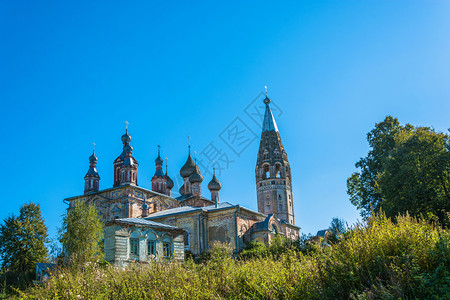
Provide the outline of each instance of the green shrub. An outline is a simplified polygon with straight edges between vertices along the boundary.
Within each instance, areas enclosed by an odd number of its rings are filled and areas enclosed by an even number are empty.
[[[408,216],[400,217],[394,222],[381,215],[372,218],[365,224],[358,224],[348,231],[338,243],[325,247],[316,246],[315,250],[304,253],[294,243],[278,240],[268,247],[262,244],[253,243],[241,253],[241,259],[232,259],[230,246],[215,243],[199,265],[189,259],[183,263],[171,262],[166,263],[134,264],[124,268],[109,265],[103,266],[92,264],[81,270],[62,269],[55,274],[46,285],[37,285],[20,294],[20,298],[27,299],[220,299],[414,299],[450,299],[450,233],[423,220],[417,220]]]

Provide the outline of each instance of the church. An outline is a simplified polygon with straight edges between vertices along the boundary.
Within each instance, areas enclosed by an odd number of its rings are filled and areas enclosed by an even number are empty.
[[[239,205],[220,201],[221,184],[214,172],[207,186],[210,198],[202,197],[202,184],[204,179],[195,159],[192,159],[189,145],[186,162],[179,171],[183,181],[178,197],[172,197],[173,181],[166,170],[162,171],[164,162],[158,148],[158,155],[155,161],[155,173],[151,180],[151,190],[138,185],[138,171],[139,163],[133,155],[132,139],[127,129],[121,140],[123,144],[122,152],[114,161],[114,182],[111,188],[99,190],[100,177],[97,169],[97,158],[94,151],[89,158],[89,168],[84,178],[85,182],[84,194],[64,199],[70,206],[77,200],[96,206],[99,216],[105,224],[104,244],[106,261],[117,264],[126,264],[133,261],[144,261],[171,259],[183,260],[187,251],[196,256],[209,249],[212,242],[228,243],[237,252],[241,251],[250,240],[269,244],[273,237],[279,234],[294,240],[300,236],[300,228],[295,225],[294,206],[292,191],[291,170],[270,105],[271,100],[266,96],[264,100],[265,110],[255,172],[258,212]]]

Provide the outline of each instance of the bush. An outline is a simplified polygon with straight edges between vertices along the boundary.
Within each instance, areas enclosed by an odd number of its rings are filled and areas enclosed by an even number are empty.
[[[340,243],[334,245],[328,253],[322,253],[319,261],[320,275],[324,285],[323,297],[354,298],[366,297],[371,298],[422,298],[449,297],[450,285],[449,244],[450,238],[449,231],[428,223],[424,220],[418,220],[408,215],[398,217],[395,224],[382,213],[378,216],[372,216],[366,225],[359,224],[354,227]]]
[[[46,285],[34,286],[19,296],[25,299],[47,299],[51,298],[68,299],[222,299],[414,299],[450,299],[450,235],[449,231],[409,216],[399,217],[395,223],[382,214],[372,217],[366,224],[359,224],[350,229],[340,242],[326,247],[317,246],[314,251],[303,253],[302,248],[295,247],[297,242],[287,242],[281,239],[276,241],[269,247],[254,242],[240,254],[242,259],[231,259],[231,247],[216,243],[204,257],[203,263],[197,264],[190,259],[183,263],[174,262],[145,264],[132,264],[126,267],[90,265],[81,270],[64,269],[55,274]]]

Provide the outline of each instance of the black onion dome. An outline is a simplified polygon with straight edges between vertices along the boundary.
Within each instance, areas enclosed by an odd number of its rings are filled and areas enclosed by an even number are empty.
[[[121,138],[122,142],[127,144],[130,143],[131,139],[131,137],[128,133],[128,131],[125,131],[127,132],[123,135],[122,136]]]
[[[194,172],[190,175],[189,179],[190,183],[198,183],[203,181],[203,177],[200,173],[200,169],[195,164],[194,168]]]
[[[179,192],[179,194],[182,195],[186,194],[185,193],[185,189],[184,184],[180,187]]]
[[[158,164],[162,165],[163,164],[163,160],[160,156],[159,154],[158,156],[155,160],[155,164],[157,164],[158,166]]]
[[[170,190],[171,189],[174,187],[174,183],[172,179],[169,177],[167,173],[164,176],[166,180],[166,188]]]
[[[181,177],[185,178],[190,176],[190,175],[194,173],[196,166],[194,162],[191,157],[190,152],[187,160],[183,167],[181,168],[180,173]]]
[[[216,177],[214,173],[212,180],[211,180],[208,185],[208,189],[212,191],[219,191],[221,188],[222,187],[221,184]]]
[[[91,163],[97,162],[98,159],[97,158],[95,155],[95,153],[93,153],[89,158],[89,162],[93,162]]]
[[[124,146],[123,151],[126,152],[131,152],[133,151],[133,147],[130,145],[128,144]]]

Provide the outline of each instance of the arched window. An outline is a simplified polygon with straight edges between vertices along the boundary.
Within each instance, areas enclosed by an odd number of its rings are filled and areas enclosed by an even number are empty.
[[[263,179],[267,179],[270,178],[270,170],[269,165],[264,165],[263,168],[264,168]]]
[[[156,255],[156,237],[154,233],[150,232],[148,233],[147,234],[147,255],[149,256]]]
[[[266,148],[263,153],[263,159],[269,159],[269,152]]]
[[[275,177],[277,178],[281,178],[281,165],[277,164],[276,167],[276,173]]]
[[[190,235],[189,237],[189,232],[187,231],[185,231],[184,236],[184,241],[185,249],[189,249],[189,245],[190,241],[189,239]]]
[[[138,232],[134,231],[133,231],[130,236],[129,245],[130,243],[130,258],[133,259],[138,259],[139,257],[139,236]]]
[[[163,239],[163,254],[164,258],[170,258],[172,255],[172,246],[171,239],[167,237]]]

